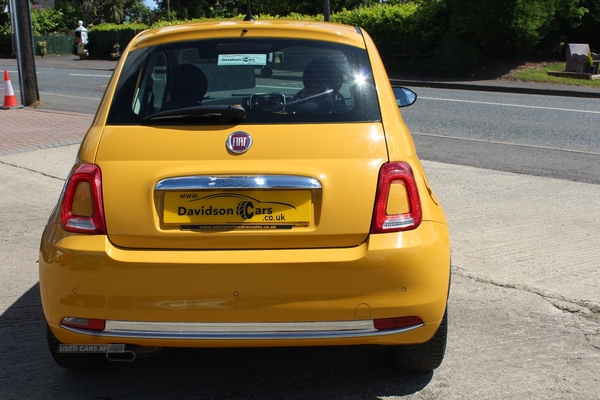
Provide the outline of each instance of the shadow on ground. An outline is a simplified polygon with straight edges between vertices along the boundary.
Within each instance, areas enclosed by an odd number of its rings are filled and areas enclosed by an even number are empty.
[[[404,396],[420,391],[432,380],[433,373],[403,375],[392,369],[385,348],[380,346],[227,349],[164,349],[155,356],[139,359],[132,363],[112,363],[106,368],[96,371],[73,372],[57,366],[52,359],[46,346],[44,321],[39,294],[37,283],[0,316],[0,337],[2,366],[0,370],[0,398],[84,398],[107,399],[133,398],[256,399],[318,399],[375,399],[384,396]]]

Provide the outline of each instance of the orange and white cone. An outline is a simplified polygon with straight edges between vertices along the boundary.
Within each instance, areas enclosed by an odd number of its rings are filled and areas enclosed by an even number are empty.
[[[4,70],[4,105],[1,109],[21,108],[18,103],[15,96],[9,76],[8,71]]]

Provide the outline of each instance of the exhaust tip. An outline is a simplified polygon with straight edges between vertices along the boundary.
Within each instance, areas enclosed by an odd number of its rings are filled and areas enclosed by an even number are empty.
[[[126,344],[121,352],[107,352],[106,355],[107,360],[114,362],[130,362],[134,361],[137,357],[138,351],[139,346],[135,345],[128,345]]]
[[[155,354],[159,352],[161,348],[159,347],[153,347],[141,346],[129,344],[125,344],[121,351],[109,352],[106,353],[106,357],[109,361],[114,362],[131,362],[135,360],[139,357],[150,356]]]

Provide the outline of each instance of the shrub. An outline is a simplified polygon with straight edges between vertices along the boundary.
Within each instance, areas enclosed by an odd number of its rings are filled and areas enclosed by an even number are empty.
[[[47,41],[43,40],[37,41],[38,53],[42,58],[47,54]]]
[[[43,8],[33,5],[31,14],[33,31],[34,36],[46,36],[54,32],[65,32],[67,28],[63,24],[63,13],[53,8]]]

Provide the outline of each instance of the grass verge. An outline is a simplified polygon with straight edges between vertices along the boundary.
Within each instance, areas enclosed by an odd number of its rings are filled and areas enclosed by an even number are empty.
[[[583,86],[600,88],[600,80],[590,80],[570,78],[550,76],[546,73],[549,71],[564,71],[566,63],[551,63],[542,67],[524,68],[513,72],[508,78],[510,79],[527,82],[532,82],[549,83],[569,85]]]

